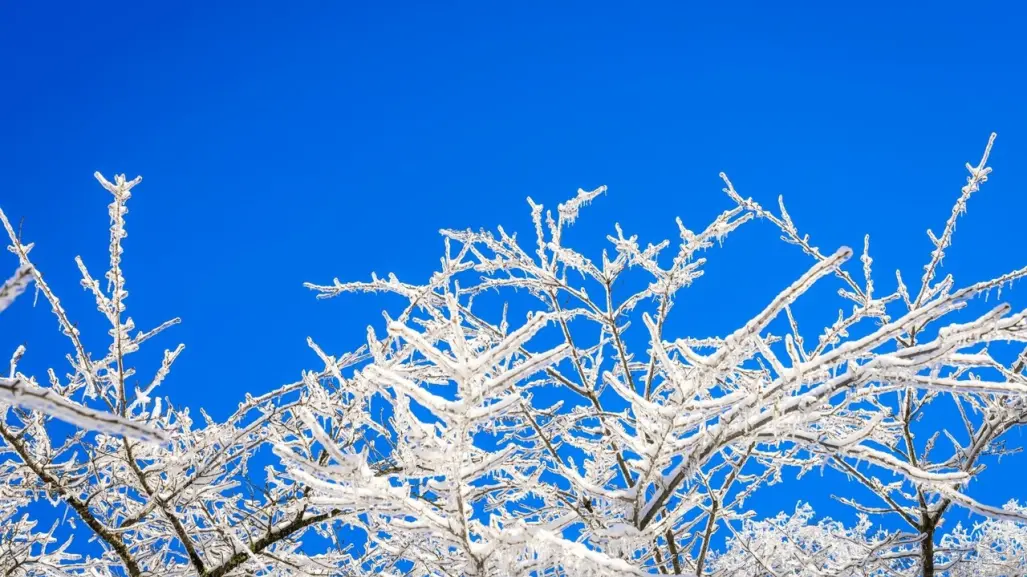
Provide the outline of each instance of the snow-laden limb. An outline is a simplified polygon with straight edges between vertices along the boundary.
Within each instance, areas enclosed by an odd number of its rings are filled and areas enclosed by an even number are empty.
[[[122,435],[142,441],[166,440],[163,431],[144,425],[132,420],[110,413],[93,409],[70,400],[51,389],[44,388],[22,378],[0,378],[0,402],[10,405],[17,405],[28,409],[40,411],[69,423],[84,430],[91,430],[118,435]]]
[[[0,312],[9,307],[17,297],[21,295],[28,287],[32,279],[32,268],[29,266],[21,266],[16,271],[12,277],[6,281],[0,288]]]

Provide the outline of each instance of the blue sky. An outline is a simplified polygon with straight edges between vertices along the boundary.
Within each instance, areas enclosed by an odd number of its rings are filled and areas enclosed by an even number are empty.
[[[1027,121],[1023,109],[1027,44],[1019,28],[1027,10],[1015,3],[932,4],[928,10],[873,2],[770,6],[755,3],[611,5],[592,3],[265,3],[98,3],[69,2],[5,3],[0,9],[0,205],[38,246],[33,254],[76,320],[101,343],[102,320],[77,284],[76,253],[99,274],[106,258],[106,194],[91,178],[92,171],[145,176],[130,205],[126,261],[132,315],[142,328],[179,315],[185,323],[164,336],[163,346],[188,345],[164,391],[176,401],[225,416],[246,391],[264,392],[318,363],[304,343],[308,334],[335,353],[358,346],[386,301],[370,296],[316,302],[301,282],[367,278],[372,270],[420,281],[435,267],[442,249],[439,228],[492,227],[531,231],[526,196],[552,206],[581,188],[609,185],[610,192],[585,214],[573,237],[587,250],[597,250],[615,221],[653,242],[675,234],[674,215],[697,229],[730,205],[716,174],[725,170],[741,192],[770,206],[783,193],[794,218],[826,252],[872,237],[880,290],[891,291],[895,267],[915,279],[930,249],[925,229],[940,230],[964,179],[963,162],[977,160],[991,131],[1000,133],[993,156],[994,176],[973,201],[945,265],[964,284],[1026,264]],[[725,333],[747,318],[810,264],[766,223],[754,223],[710,255],[709,274],[684,296],[677,312],[696,336]],[[46,308],[25,299],[0,318],[0,352],[27,341],[30,363],[58,364],[66,349]],[[1015,490],[996,479],[989,490],[1015,497]],[[1027,306],[1022,286],[1004,296]],[[1008,470],[1027,472],[1022,458]]]

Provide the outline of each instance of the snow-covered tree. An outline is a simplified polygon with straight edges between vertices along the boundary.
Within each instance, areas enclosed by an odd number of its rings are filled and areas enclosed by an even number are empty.
[[[967,450],[986,452],[997,434],[1020,422],[1027,386],[1017,365],[1007,369],[985,351],[992,341],[1027,343],[1027,318],[1004,305],[936,329],[937,325],[975,298],[1027,274],[1027,268],[956,290],[950,278],[934,284],[935,273],[952,235],[953,219],[936,243],[919,295],[911,297],[900,279],[895,294],[875,294],[867,245],[861,258],[864,280],[859,284],[844,268],[853,253],[846,247],[826,256],[799,234],[785,210],[778,218],[740,196],[725,177],[727,193],[737,204],[699,233],[680,227],[680,241],[668,256],[669,242],[644,246],[618,228],[598,262],[566,245],[563,236],[582,208],[605,190],[583,191],[552,213],[531,202],[536,239],[526,248],[507,232],[445,231],[446,251],[439,270],[426,284],[410,284],[393,277],[311,287],[327,298],[348,291],[388,291],[409,303],[387,320],[386,335],[368,334],[369,362],[348,376],[323,352],[326,378],[311,382],[310,430],[302,439],[282,439],[277,446],[292,479],[313,489],[317,501],[356,514],[370,546],[368,562],[418,574],[709,573],[714,531],[747,523],[746,499],[763,485],[780,480],[788,468],[803,472],[818,466],[838,467],[892,501],[891,493],[910,486],[925,501],[917,535],[870,536],[848,553],[846,563],[869,569],[860,559],[896,542],[926,552],[915,570],[932,571],[933,520],[952,504],[995,517],[1020,520],[1020,514],[978,503],[963,491],[976,472]],[[669,335],[664,330],[678,294],[703,273],[704,251],[755,216],[771,219],[816,262],[737,330],[722,338]],[[982,445],[958,445],[954,456],[932,462],[912,457],[911,415],[940,395],[979,410]],[[841,295],[854,305],[808,346],[789,307],[815,284],[833,276],[845,282]],[[988,175],[987,153],[971,174],[954,215]],[[330,454],[316,462],[291,445],[314,437]],[[817,524],[825,538],[847,540],[846,530],[866,534],[866,526],[844,530]],[[976,369],[998,370],[997,380],[980,379]],[[529,309],[523,321],[506,311],[513,306]],[[784,324],[783,337],[769,332],[775,321]],[[883,486],[874,474],[889,475],[895,483]],[[646,280],[626,280],[637,272]]]
[[[445,249],[438,272],[420,284],[389,277],[309,286],[323,299],[347,292],[388,292],[405,302],[368,331],[364,348],[334,355],[308,341],[320,364],[294,383],[253,393],[227,421],[197,421],[156,392],[183,347],[168,350],[149,384],[129,390],[131,353],[177,320],[134,336],[121,264],[127,201],[139,180],[99,180],[112,195],[110,261],[103,288],[78,259],[85,288],[94,295],[112,338],[108,349],[93,359],[64,308],[29,258],[30,248],[3,217],[19,267],[0,293],[1,309],[32,282],[53,310],[72,348],[65,376],[49,370],[45,384],[17,370],[24,349],[14,352],[0,424],[2,520],[12,530],[0,536],[0,566],[10,575],[583,575],[664,574],[729,575],[1010,574],[1024,569],[1024,509],[980,503],[966,492],[983,458],[1001,452],[1000,436],[1022,421],[1027,395],[1022,359],[1003,362],[997,343],[1027,344],[1027,315],[1002,304],[978,311],[983,296],[1027,274],[1027,268],[958,288],[950,277],[935,279],[959,213],[990,172],[984,153],[940,237],[915,296],[900,279],[893,294],[875,293],[868,244],[862,250],[860,280],[846,268],[854,253],[846,247],[825,255],[798,231],[782,204],[779,216],[742,197],[725,177],[726,192],[735,205],[698,232],[678,221],[679,240],[645,244],[616,226],[602,255],[587,255],[566,242],[567,229],[606,188],[582,192],[552,211],[529,200],[535,238],[525,244],[507,231],[443,231]],[[672,318],[681,293],[704,273],[705,254],[742,225],[767,219],[814,259],[788,286],[771,287],[766,304],[726,336],[674,334]],[[860,514],[855,524],[816,517],[809,505],[784,513],[752,509],[750,497],[765,487],[828,466],[854,480],[840,496]],[[852,311],[812,334],[792,308],[815,284],[839,282]],[[944,400],[959,406],[967,430],[918,438],[917,416]],[[38,504],[47,502],[76,522],[71,541],[54,530],[40,532]],[[955,505],[980,516],[976,526],[938,530],[944,513]],[[261,477],[250,468],[252,455],[265,447],[274,452]],[[911,525],[911,532],[875,522],[886,511]],[[55,416],[81,428],[69,434],[54,425]],[[936,446],[950,438],[949,454]]]
[[[1012,451],[1005,446],[1004,437],[1013,429],[1027,423],[1027,400],[1021,392],[1027,381],[1024,371],[1027,360],[1027,348],[1016,349],[1010,356],[999,339],[959,343],[966,352],[950,356],[947,362],[931,364],[927,373],[909,373],[905,367],[881,370],[874,385],[889,387],[896,393],[875,397],[876,411],[899,426],[900,435],[883,448],[905,465],[925,470],[959,472],[964,478],[942,489],[909,477],[893,475],[872,463],[841,454],[833,455],[828,464],[863,485],[874,497],[874,503],[859,499],[855,491],[838,498],[865,514],[896,516],[911,531],[918,561],[913,565],[925,575],[934,575],[935,561],[955,562],[953,554],[934,551],[945,516],[954,506],[994,518],[1025,519],[1021,509],[1006,509],[975,501],[961,491],[984,469],[985,460],[994,461]],[[881,302],[897,301],[901,314],[910,315],[955,292],[952,275],[938,279],[943,257],[951,245],[958,219],[966,212],[969,199],[987,179],[991,169],[986,165],[995,138],[992,134],[979,164],[966,166],[970,174],[939,236],[928,230],[932,248],[915,293],[910,291],[897,271],[898,290]],[[813,356],[870,313],[869,298],[873,285],[870,276],[870,260],[864,259],[866,287],[859,286],[850,274],[840,267],[837,275],[845,284],[844,295],[856,303],[850,316],[840,312],[838,322],[820,340]],[[770,221],[782,231],[784,240],[800,248],[818,262],[825,259],[798,230],[781,203],[780,216],[773,215],[751,200],[741,198],[728,183],[728,193],[740,206]],[[947,336],[931,330],[925,323],[914,322],[893,338],[897,350],[915,349],[924,342]],[[1027,268],[1021,268],[985,284],[989,290],[994,287],[1000,295],[1001,287],[1025,275]],[[959,416],[955,427],[941,427],[948,419],[934,415],[945,410]],[[966,381],[998,385],[979,389],[962,386]]]

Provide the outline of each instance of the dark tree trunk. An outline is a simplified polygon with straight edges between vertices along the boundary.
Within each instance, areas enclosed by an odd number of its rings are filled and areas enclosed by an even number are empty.
[[[934,577],[935,573],[934,556],[934,537],[935,527],[932,524],[924,529],[924,538],[921,545],[921,564],[923,577]]]

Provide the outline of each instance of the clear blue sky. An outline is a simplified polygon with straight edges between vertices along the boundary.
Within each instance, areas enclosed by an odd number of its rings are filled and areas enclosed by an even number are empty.
[[[1018,3],[933,3],[918,9],[870,2],[780,7],[754,3],[648,4],[646,8],[584,3],[496,3],[212,2],[66,2],[5,2],[0,9],[0,205],[14,219],[25,217],[25,238],[37,242],[34,256],[84,330],[102,342],[102,320],[77,284],[76,253],[99,274],[105,262],[107,194],[92,181],[92,171],[145,176],[130,206],[126,261],[132,315],[143,328],[175,315],[185,319],[160,345],[188,344],[164,391],[176,401],[226,415],[246,391],[263,392],[318,364],[303,342],[309,334],[335,353],[360,345],[384,301],[372,296],[316,302],[301,282],[366,278],[372,270],[420,281],[434,268],[441,250],[438,228],[493,227],[530,231],[526,195],[553,206],[581,187],[611,187],[574,231],[587,250],[597,248],[615,220],[651,241],[675,234],[674,215],[696,229],[729,205],[716,173],[726,170],[741,192],[770,205],[783,193],[796,220],[826,252],[872,233],[880,290],[893,290],[896,266],[915,279],[930,248],[924,230],[941,228],[965,175],[963,162],[978,159],[990,131],[998,131],[993,178],[973,203],[945,265],[966,284],[1027,263],[1027,162],[1025,9]],[[740,323],[810,263],[764,223],[755,223],[710,255],[709,275],[687,294],[678,312],[696,335],[721,334]],[[0,318],[0,357],[24,340],[37,366],[58,364],[66,349],[46,308],[25,299]],[[996,480],[989,490],[1015,496],[1015,490]],[[1027,305],[1022,286],[1006,296]]]

